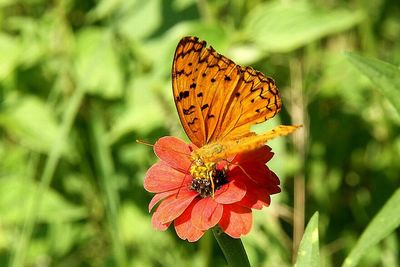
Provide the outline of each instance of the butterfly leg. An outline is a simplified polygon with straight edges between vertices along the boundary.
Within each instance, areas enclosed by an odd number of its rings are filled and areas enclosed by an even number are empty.
[[[215,189],[214,181],[213,181],[215,170],[213,170],[213,169],[209,171],[207,176],[211,183],[212,194],[212,198],[214,199],[214,195]]]
[[[234,163],[226,159],[223,159],[223,161],[225,161],[229,164],[239,167],[242,171],[248,178],[254,182],[258,183],[246,172],[246,171],[240,164]]]

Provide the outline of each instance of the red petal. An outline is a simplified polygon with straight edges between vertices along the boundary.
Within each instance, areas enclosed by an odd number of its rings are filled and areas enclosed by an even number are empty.
[[[167,136],[161,138],[155,143],[154,147],[154,151],[158,158],[165,162],[172,167],[185,173],[188,173],[190,165],[190,157],[191,151],[188,145],[181,140],[174,137]]]
[[[236,205],[224,205],[224,210],[223,215],[219,223],[219,225],[225,233],[234,238],[240,238],[241,235],[245,235],[251,230],[252,222],[252,218],[251,209]]]
[[[192,210],[197,201],[195,199],[184,212],[183,214],[176,219],[175,218],[174,224],[176,232],[179,237],[184,240],[186,239],[190,242],[194,242],[198,240],[203,236],[204,232],[200,230],[193,226],[191,219]]]
[[[221,218],[223,211],[223,206],[214,201],[212,198],[203,198],[198,201],[194,206],[192,213],[192,222],[193,226],[201,230],[207,230],[212,227],[216,225]]]
[[[240,201],[235,204],[254,209],[261,209],[265,206],[269,206],[270,202],[270,196],[268,192],[266,190],[261,196],[260,191],[252,191],[252,193],[246,194],[244,198]]]
[[[177,193],[178,191],[179,190],[175,190],[171,191],[168,191],[161,193],[155,195],[150,202],[148,207],[149,213],[157,203],[161,200],[167,197]]]
[[[263,206],[269,206],[270,202],[270,197],[271,193],[270,188],[271,186],[267,184],[265,185],[260,185],[255,183],[249,180],[246,184],[247,190],[247,194],[244,196],[242,200],[236,203],[236,204],[250,208],[258,209],[262,209]],[[280,188],[276,186],[278,189]]]
[[[160,223],[160,221],[158,217],[156,216],[159,214],[154,213],[152,217],[151,221],[153,228],[157,230],[164,231],[168,228],[171,223],[172,222],[169,222],[165,224]]]
[[[146,176],[144,182],[144,187],[148,192],[158,193],[172,190],[177,189],[182,185],[189,183],[192,178],[190,176],[170,167],[167,163],[160,161],[155,164],[147,171]]]
[[[268,181],[270,173],[268,167],[263,163],[256,162],[252,164],[248,163],[243,165],[241,165],[241,170],[244,174],[244,176],[245,176],[251,180],[262,183]],[[243,171],[244,169],[245,173]]]
[[[272,191],[276,191],[278,186],[280,182],[276,175],[272,172],[269,169],[264,163],[260,163],[254,162],[256,163],[250,164],[249,163],[232,168],[229,173],[229,177],[233,180],[239,180],[245,182],[247,185],[247,182],[253,182],[257,184],[262,187],[271,187]]]
[[[274,172],[270,170],[270,184],[269,182],[267,188],[270,194],[275,194],[281,192],[281,190],[279,186],[280,182],[279,178],[278,177]]]
[[[246,186],[243,182],[237,181],[232,181],[227,184],[223,185],[220,189],[217,190],[215,196],[215,201],[221,204],[229,204],[234,203],[239,201],[245,196],[246,192]]]
[[[193,191],[182,191],[177,194],[175,194],[163,200],[161,204],[158,207],[155,213],[158,213],[157,217],[160,221],[161,225],[172,221],[181,215],[184,211],[198,194]]]
[[[271,172],[265,164],[268,161],[272,158],[273,154],[270,148],[265,146],[253,151],[242,154],[238,154],[233,161],[234,164],[231,164],[230,169],[230,177],[239,176],[234,179],[249,179],[262,185],[268,183],[279,184],[279,178],[271,176]]]

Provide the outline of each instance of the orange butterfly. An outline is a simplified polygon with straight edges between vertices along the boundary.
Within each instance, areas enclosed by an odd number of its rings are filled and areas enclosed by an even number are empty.
[[[206,47],[206,41],[200,41],[195,37],[183,37],[176,48],[172,69],[173,93],[176,106],[183,127],[191,142],[199,148],[191,153],[192,166],[190,172],[194,178],[211,179],[217,162],[238,154],[254,150],[262,146],[269,140],[279,136],[288,135],[300,126],[289,126],[281,125],[268,132],[258,135],[250,130],[251,125],[263,122],[275,116],[281,109],[281,100],[274,80],[255,70],[250,67],[243,67],[236,64],[231,60],[218,53],[211,47]]]
[[[212,47],[206,48],[206,41],[199,41],[197,37],[184,37],[179,43],[176,49],[172,68],[173,92],[175,102],[181,122],[188,137],[199,148],[195,153],[205,161],[212,161],[229,157],[238,153],[250,151],[262,146],[265,142],[278,136],[288,135],[300,126],[280,126],[259,136],[249,130],[251,125],[263,122],[271,118],[280,111],[281,101],[278,90],[274,81],[260,72],[248,67],[243,67],[236,64],[231,60],[217,53]]]

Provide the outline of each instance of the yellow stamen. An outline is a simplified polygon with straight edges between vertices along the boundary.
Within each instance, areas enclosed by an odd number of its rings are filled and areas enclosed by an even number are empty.
[[[216,167],[216,163],[214,162],[205,162],[205,163],[199,159],[195,159],[190,169],[190,173],[194,180],[195,179],[202,179],[209,180],[211,184],[212,194],[213,199],[214,197],[215,187],[213,179],[213,177],[215,174]]]

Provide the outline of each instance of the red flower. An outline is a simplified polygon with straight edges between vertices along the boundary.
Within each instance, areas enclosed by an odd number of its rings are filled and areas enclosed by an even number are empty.
[[[204,232],[218,224],[225,233],[234,238],[238,238],[250,231],[252,224],[252,209],[259,209],[270,204],[270,195],[280,192],[279,179],[265,164],[272,158],[273,154],[267,145],[253,151],[242,154],[237,154],[232,160],[217,162],[212,174],[213,180],[213,189],[209,180],[192,178],[191,173],[192,164],[190,158],[191,152],[197,148],[193,145],[188,145],[178,138],[170,137],[163,137],[156,142],[154,150],[160,161],[153,165],[147,172],[144,184],[146,190],[156,194],[149,204],[149,212],[158,202],[162,201],[152,216],[152,224],[155,229],[166,230],[172,222],[179,237],[194,242],[201,238]]]

